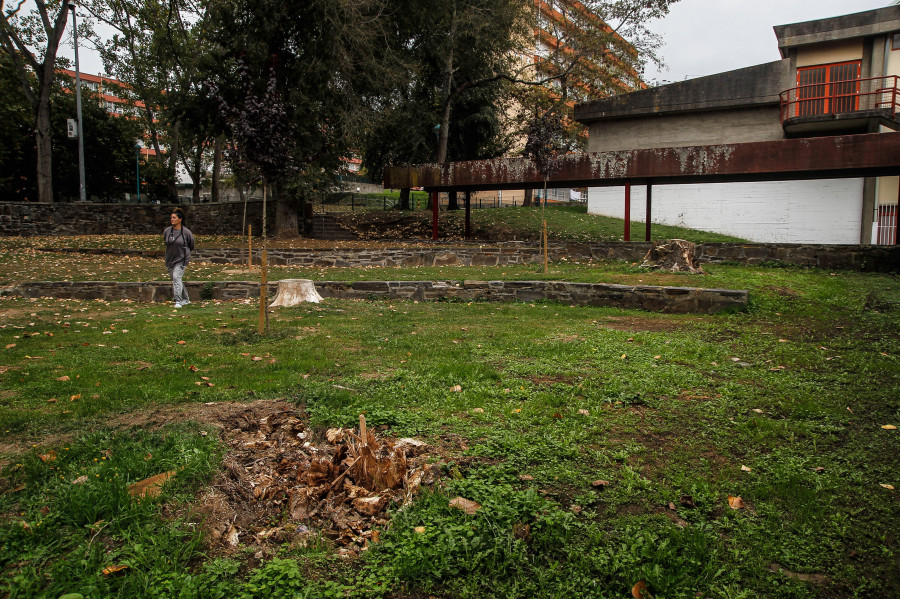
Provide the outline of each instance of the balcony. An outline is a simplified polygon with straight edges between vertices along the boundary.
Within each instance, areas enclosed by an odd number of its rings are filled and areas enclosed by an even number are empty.
[[[808,84],[789,89],[780,93],[781,123],[786,134],[793,136],[845,133],[877,132],[880,124],[897,131],[900,127],[900,76],[884,76],[872,78]]]

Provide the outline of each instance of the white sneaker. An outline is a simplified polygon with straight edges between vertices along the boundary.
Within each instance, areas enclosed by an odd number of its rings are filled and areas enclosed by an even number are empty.
[[[174,308],[180,308],[184,305],[181,303],[176,302],[174,305]]]
[[[183,306],[185,306],[191,303],[190,300],[185,300],[181,302],[182,307]]]

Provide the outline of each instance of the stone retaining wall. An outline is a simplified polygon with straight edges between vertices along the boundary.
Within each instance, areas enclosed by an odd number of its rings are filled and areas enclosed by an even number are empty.
[[[416,249],[401,248],[370,250],[268,250],[269,264],[318,267],[343,267],[500,266],[541,262],[542,258],[538,247],[522,242],[509,242],[489,245],[463,244],[453,246]],[[784,244],[742,244],[708,243],[697,245],[696,256],[701,263],[731,262],[745,264],[775,263],[813,268],[884,272],[900,272],[900,246],[847,246]],[[550,261],[613,260],[640,262],[652,246],[648,243],[607,242],[590,244],[551,244],[548,249]],[[224,264],[240,264],[246,262],[246,253],[233,249],[198,249],[194,254],[196,260]],[[258,264],[261,252],[254,250],[254,263]]]
[[[726,310],[744,309],[748,301],[748,292],[743,290],[705,289],[678,287],[639,286],[541,281],[370,281],[350,282],[323,281],[314,283],[318,292],[324,298],[358,299],[481,301],[514,302],[554,301],[572,305],[633,308],[659,312],[711,314]],[[80,299],[127,300],[146,302],[162,302],[172,300],[171,283],[167,281],[140,282],[35,282],[19,284],[0,290],[0,295],[17,295],[30,298],[47,297]],[[230,281],[226,282],[187,282],[186,287],[191,298],[199,299],[203,291],[210,291],[213,299],[247,299],[259,297],[259,283]],[[273,298],[277,290],[277,282],[268,283],[268,296]]]
[[[0,202],[0,236],[88,235],[107,234],[143,235],[148,234],[160,234],[169,223],[170,211],[178,207],[185,212],[187,226],[196,235],[241,235],[244,210],[244,202],[229,202],[189,205],[155,204],[53,203],[20,203]],[[257,232],[261,231],[261,200],[247,201],[247,223]],[[267,202],[268,223],[273,227],[275,220],[275,202]]]

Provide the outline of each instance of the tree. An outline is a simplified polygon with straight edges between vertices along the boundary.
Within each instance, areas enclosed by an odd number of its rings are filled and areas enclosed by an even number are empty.
[[[52,178],[52,134],[50,116],[50,95],[54,78],[57,52],[66,25],[69,7],[66,1],[48,6],[44,0],[34,0],[35,8],[28,15],[20,15],[25,0],[8,7],[0,0],[0,54],[13,65],[23,91],[32,109],[32,122],[36,148],[37,200],[43,202],[54,201]],[[54,11],[56,16],[51,20],[51,15]]]
[[[212,140],[206,112],[194,104],[201,78],[198,68],[205,51],[208,27],[208,2],[204,0],[85,0],[85,6],[96,20],[112,28],[116,32],[107,40],[94,39],[100,48],[106,71],[127,85],[121,93],[140,109],[137,113],[141,118],[160,171],[166,174],[169,195],[174,197],[176,190],[176,167],[179,160],[183,161],[194,185],[194,195],[198,198],[205,165],[204,147]],[[185,115],[193,115],[189,126],[185,122]]]
[[[82,116],[85,130],[90,132],[83,141],[85,169],[85,183],[92,196],[103,198],[121,198],[127,192],[135,192],[135,157],[134,144],[141,134],[141,123],[125,116],[118,116],[108,113],[100,97],[89,90],[83,89]],[[57,197],[64,200],[78,198],[79,182],[77,141],[58,134],[53,139],[53,176]],[[75,114],[75,82],[71,77],[61,76],[51,96],[52,127],[54,131],[66,131],[66,118]]]
[[[533,27],[536,32],[534,60],[529,66],[531,71],[516,89],[517,103],[521,109],[518,119],[523,130],[548,111],[559,113],[571,145],[582,150],[586,142],[586,130],[572,119],[574,103],[633,91],[644,86],[641,77],[647,63],[661,64],[657,53],[661,38],[647,29],[648,22],[667,15],[670,5],[679,0],[559,0],[550,3],[537,3],[532,16]]]
[[[368,128],[385,90],[393,87],[395,56],[386,39],[387,0],[310,0],[300,3],[283,0],[237,0],[211,5],[211,38],[217,47],[208,64],[209,86],[229,108],[275,99],[283,111],[276,126],[288,139],[267,151],[262,139],[256,151],[234,139],[238,151],[250,157],[270,181],[276,194],[276,238],[297,236],[300,200],[326,185],[332,185],[344,157],[360,144],[361,134]],[[217,128],[236,135],[235,123],[226,110]],[[250,115],[255,109],[242,111]]]

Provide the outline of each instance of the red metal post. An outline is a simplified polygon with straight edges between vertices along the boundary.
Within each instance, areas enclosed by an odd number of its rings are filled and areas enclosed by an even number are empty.
[[[465,206],[465,239],[467,240],[471,238],[471,223],[470,219],[471,205],[471,191],[466,189],[464,198]]]
[[[630,241],[630,219],[631,197],[631,186],[630,181],[626,181],[625,186],[625,196],[624,219],[624,241]]]
[[[894,237],[894,245],[900,245],[900,189],[898,189],[898,201],[895,207]]]
[[[437,241],[438,237],[438,230],[439,232],[438,223],[439,210],[438,199],[439,197],[438,192],[434,191],[432,194],[432,202],[433,230],[432,239]]]
[[[652,196],[652,183],[647,183],[646,202],[646,209],[645,238],[646,243],[651,241],[651,218]]]

